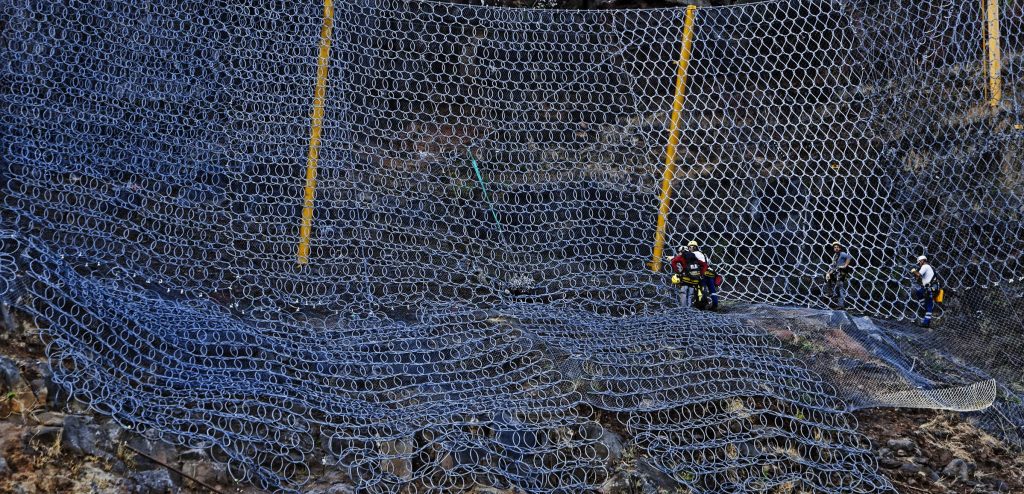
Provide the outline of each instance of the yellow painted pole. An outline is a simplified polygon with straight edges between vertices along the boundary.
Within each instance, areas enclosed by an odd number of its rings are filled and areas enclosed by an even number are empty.
[[[987,63],[989,79],[989,103],[992,109],[996,110],[1000,104],[1002,95],[1001,86],[1001,61],[999,8],[998,0],[987,0],[986,17],[987,45]]]
[[[333,7],[333,0],[324,0],[324,8],[323,21],[321,29],[316,81],[312,114],[311,119],[311,131],[308,150],[304,198],[297,263],[302,264],[309,263],[310,241],[315,193],[317,168],[326,95],[326,88],[334,12]]]
[[[680,122],[685,92],[688,65],[690,60],[693,34],[693,29],[696,5],[687,6],[680,55],[677,66],[675,93],[670,123],[670,131],[661,186],[659,212],[652,259],[648,266],[656,273],[661,270],[665,239],[666,228],[671,196],[671,187],[675,172],[676,164],[676,152],[680,139]]]

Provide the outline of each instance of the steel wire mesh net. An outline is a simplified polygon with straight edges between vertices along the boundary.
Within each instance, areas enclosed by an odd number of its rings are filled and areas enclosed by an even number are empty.
[[[212,450],[236,478],[270,489],[296,490],[325,468],[341,469],[366,492],[451,492],[482,485],[513,486],[532,492],[579,492],[599,487],[611,474],[608,427],[620,427],[657,468],[696,492],[767,492],[774,488],[829,492],[889,491],[836,389],[851,383],[809,371],[759,322],[681,308],[663,274],[648,270],[660,206],[658,192],[673,124],[681,136],[665,231],[669,248],[695,237],[727,280],[722,294],[730,300],[818,307],[829,301],[815,280],[831,259],[825,247],[841,239],[858,260],[848,305],[871,315],[911,319],[917,307],[906,305],[905,266],[919,253],[933,254],[947,288],[971,294],[1024,278],[1020,114],[1021,6],[1009,3],[1001,12],[1002,95],[993,110],[985,22],[977,1],[775,1],[719,8],[675,9],[584,11],[500,8],[395,0],[262,3],[16,0],[0,7],[5,58],[0,64],[1,231],[0,294],[37,319],[58,381],[79,399],[127,424],[174,442]],[[988,325],[1006,341],[1020,342],[1020,320],[1006,307]],[[876,393],[860,403],[919,406],[922,394],[881,396]],[[976,354],[971,362],[1007,383],[1020,377]],[[933,387],[987,382],[989,374],[930,381]],[[676,86],[681,57],[687,62],[685,92]],[[955,327],[968,328],[980,319],[964,311]],[[309,221],[308,256],[302,254],[304,214]]]

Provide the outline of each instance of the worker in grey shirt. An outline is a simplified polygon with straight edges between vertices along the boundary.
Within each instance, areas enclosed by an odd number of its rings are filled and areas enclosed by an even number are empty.
[[[833,257],[832,267],[826,275],[826,281],[829,285],[830,289],[830,295],[832,299],[832,307],[840,309],[845,309],[848,283],[852,272],[853,257],[845,250],[840,242],[837,241],[832,243]]]

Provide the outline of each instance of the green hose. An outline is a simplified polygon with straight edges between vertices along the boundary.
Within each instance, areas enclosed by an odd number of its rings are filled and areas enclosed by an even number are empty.
[[[485,182],[480,169],[474,156],[471,150],[467,150],[467,153],[477,177],[482,191],[484,200],[487,202],[488,208],[492,215],[495,224],[500,235],[502,232],[502,226],[494,208],[488,196]]]

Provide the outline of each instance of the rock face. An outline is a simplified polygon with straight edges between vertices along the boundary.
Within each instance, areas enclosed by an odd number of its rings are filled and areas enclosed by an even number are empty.
[[[69,402],[69,394],[57,381],[43,353],[44,347],[30,318],[14,311],[16,331],[0,330],[0,461],[0,493],[39,494],[73,493],[106,494],[205,492],[192,479],[211,485],[221,492],[237,494],[258,494],[266,491],[253,486],[240,485],[233,481],[226,465],[213,461],[206,450],[176,447],[168,443],[141,436],[120,426],[112,419],[89,411],[81,402]],[[402,438],[379,446],[383,467],[399,478],[410,475],[416,446],[411,439]],[[350,494],[356,491],[342,469],[333,466],[314,471],[311,480],[300,490],[325,494]],[[181,470],[185,475],[170,472],[163,464],[171,465]],[[132,448],[157,459],[153,461],[135,452]]]
[[[872,440],[878,463],[893,482],[898,492],[923,492],[937,494],[956,492],[1024,492],[1024,456],[1012,450],[954,413],[945,412],[902,409],[898,410],[871,410],[857,416],[862,428]]]

